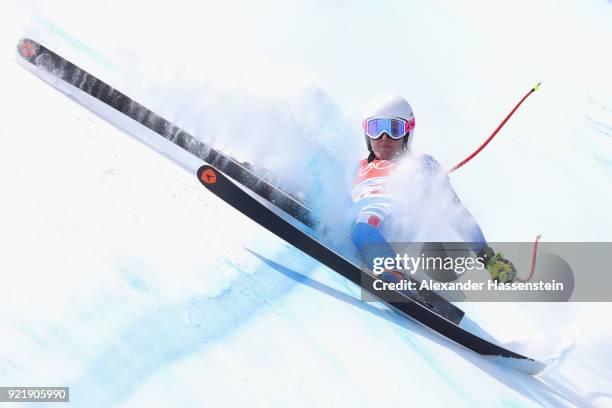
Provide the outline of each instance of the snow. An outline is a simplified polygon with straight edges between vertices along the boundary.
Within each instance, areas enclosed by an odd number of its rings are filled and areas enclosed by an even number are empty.
[[[162,142],[149,149],[131,136],[149,141],[149,132],[93,106],[94,114],[14,64],[16,39],[28,34],[104,78],[149,107],[229,152],[286,174],[286,185],[305,185],[321,175],[301,171],[306,166],[331,171],[342,169],[360,153],[361,139],[355,137],[360,106],[373,93],[390,89],[409,96],[417,114],[417,146],[450,167],[481,142],[518,98],[540,79],[543,84],[484,153],[452,177],[452,182],[491,240],[528,240],[541,231],[547,241],[609,241],[612,219],[606,215],[612,201],[610,186],[611,62],[602,45],[609,43],[612,8],[607,2],[548,1],[511,7],[515,2],[437,2],[425,8],[413,2],[390,2],[388,7],[340,2],[240,2],[204,3],[204,14],[188,2],[173,3],[174,19],[168,19],[168,6],[110,1],[90,3],[98,21],[83,18],[72,2],[32,2],[6,7],[2,29],[2,133],[0,153],[1,212],[0,385],[69,385],[74,406],[367,406],[414,403],[424,406],[611,406],[610,304],[604,303],[534,304],[461,304],[480,328],[515,350],[551,362],[539,378],[475,355],[376,304],[360,302],[358,289],[254,224],[202,189],[193,173],[199,162]],[[378,46],[387,51],[409,49],[396,63],[368,60],[366,52]],[[483,194],[482,186],[501,186],[516,199],[492,202],[495,193]],[[245,136],[240,122],[253,118],[257,131]],[[330,175],[330,185],[344,182],[344,173]],[[96,115],[112,117],[116,128]]]

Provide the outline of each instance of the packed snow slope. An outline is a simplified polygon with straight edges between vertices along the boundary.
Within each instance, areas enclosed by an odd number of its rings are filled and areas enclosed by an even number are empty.
[[[0,246],[3,285],[0,289],[0,385],[69,385],[74,406],[373,406],[414,403],[423,406],[612,406],[610,304],[464,304],[471,318],[502,343],[540,359],[551,359],[549,368],[538,379],[474,355],[380,305],[359,302],[359,289],[276,238],[204,190],[193,174],[197,161],[187,163],[179,151],[169,152],[181,165],[155,152],[60,93],[15,64],[14,44],[21,35],[30,35],[112,83],[145,104],[235,155],[261,157],[267,167],[287,174],[285,182],[299,184],[303,165],[339,168],[359,156],[358,105],[375,91],[392,89],[416,100],[419,146],[450,166],[476,145],[510,105],[536,81],[551,83],[549,92],[543,89],[484,154],[452,180],[491,240],[527,240],[540,231],[550,240],[610,241],[610,231],[612,87],[605,73],[612,65],[595,45],[609,42],[611,34],[603,16],[612,13],[607,2],[542,2],[520,19],[505,18],[501,29],[482,16],[517,13],[505,2],[496,11],[470,1],[471,10],[442,1],[425,10],[409,2],[376,6],[313,2],[254,5],[231,2],[199,14],[188,3],[171,6],[181,14],[169,21],[165,7],[148,5],[145,9],[109,1],[91,4],[101,21],[86,20],[74,3],[35,3],[3,13],[13,19],[2,24],[0,176],[2,191]],[[382,69],[371,59],[360,65],[363,48],[380,46],[378,39],[390,38],[390,48],[415,44],[412,52]],[[547,37],[534,36],[526,21],[546,15]],[[483,194],[482,185],[500,186],[518,199],[493,201],[494,192]],[[388,21],[388,37],[367,30],[371,22]],[[238,124],[251,117],[259,129],[247,138]],[[552,37],[569,24],[585,36]],[[476,37],[490,54],[485,58],[470,46]],[[264,146],[275,151],[287,150],[288,161],[265,153]],[[138,31],[128,24],[145,11],[150,19],[138,19]],[[511,21],[521,21],[522,31],[510,30]],[[521,48],[516,45],[527,38],[536,43]],[[532,47],[549,44],[549,55]],[[340,162],[315,161],[318,154]],[[327,8],[312,31],[320,8]],[[402,14],[410,24],[399,30]],[[334,175],[329,183],[342,182],[343,176]],[[194,66],[179,61],[188,54]],[[416,40],[417,28],[427,39]]]

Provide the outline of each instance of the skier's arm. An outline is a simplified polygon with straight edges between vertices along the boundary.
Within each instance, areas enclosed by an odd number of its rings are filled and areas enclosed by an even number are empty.
[[[447,175],[442,179],[443,187],[447,193],[445,209],[450,223],[453,228],[462,239],[465,242],[471,243],[471,248],[476,254],[480,254],[487,245],[487,243],[483,233],[475,219],[460,200],[450,183]]]
[[[388,215],[388,209],[385,203],[385,199],[375,198],[363,198],[363,191],[359,189],[359,183],[357,183],[357,193],[355,190],[356,186],[354,184],[352,193],[354,205],[352,210],[353,216],[351,231],[351,240],[363,261],[372,271],[375,258],[381,258],[394,257],[395,253],[386,239],[382,235],[382,230],[386,222]],[[358,173],[363,162],[355,168],[354,174]]]
[[[490,274],[492,279],[502,282],[513,282],[516,278],[517,273],[513,264],[500,253],[496,253],[488,246],[483,234],[475,219],[458,198],[445,174],[440,186],[445,189],[447,201],[445,207],[451,225],[464,241],[470,244],[471,249],[480,257],[484,259],[485,267]],[[375,257],[393,258],[396,254],[382,234],[378,224],[373,225],[365,220],[357,218],[354,224],[351,233],[352,242],[370,269],[373,269]],[[394,277],[386,271],[383,275],[387,280],[396,281]]]
[[[515,266],[500,253],[496,253],[487,243],[482,232],[474,218],[465,207],[458,197],[451,185],[447,175],[444,175],[442,183],[447,192],[448,204],[446,207],[448,216],[452,226],[465,242],[471,243],[471,248],[478,256],[483,258],[485,267],[490,274],[492,279],[502,282],[512,282],[516,279],[517,273]]]
[[[361,257],[368,267],[372,270],[374,265],[375,258],[392,258],[396,255],[391,246],[382,235],[380,229],[366,222],[355,222],[351,231],[351,239]]]
[[[433,182],[436,191],[432,192],[436,195],[440,194],[442,201],[442,207],[449,222],[454,229],[464,242],[471,244],[471,248],[476,254],[480,254],[488,244],[478,224],[472,215],[462,203],[451,185],[448,175],[442,170],[438,162],[430,156],[423,155],[425,169],[435,181]]]

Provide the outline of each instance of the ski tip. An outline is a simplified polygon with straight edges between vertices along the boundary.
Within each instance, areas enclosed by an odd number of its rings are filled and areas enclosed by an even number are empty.
[[[218,178],[217,176],[217,172],[212,166],[208,165],[204,165],[199,168],[197,172],[198,178],[202,183],[208,185],[216,183]]]
[[[17,51],[22,57],[26,59],[30,59],[38,55],[40,48],[40,44],[28,38],[23,38],[18,42],[17,47]]]
[[[525,359],[507,357],[497,356],[487,356],[492,359],[499,364],[533,376],[540,374],[548,365],[545,363],[529,358],[523,358]]]

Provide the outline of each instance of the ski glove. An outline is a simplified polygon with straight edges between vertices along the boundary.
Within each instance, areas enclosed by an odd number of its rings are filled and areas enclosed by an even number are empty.
[[[479,257],[483,258],[483,262],[492,279],[501,283],[511,283],[515,281],[517,277],[516,267],[509,260],[505,258],[501,252],[495,253],[491,247],[487,246],[480,252]]]

